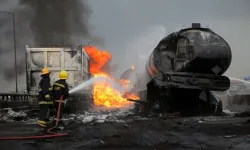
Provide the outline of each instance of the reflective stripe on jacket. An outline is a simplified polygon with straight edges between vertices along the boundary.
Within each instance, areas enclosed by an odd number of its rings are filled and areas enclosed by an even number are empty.
[[[52,101],[52,88],[50,84],[50,81],[49,74],[46,74],[41,76],[42,78],[39,83],[39,101]]]
[[[56,81],[53,85],[53,91],[52,89],[53,93],[53,100],[59,102],[60,99],[63,94],[63,99],[61,100],[65,100],[68,96],[69,94],[69,90],[68,85],[65,80],[60,80]]]

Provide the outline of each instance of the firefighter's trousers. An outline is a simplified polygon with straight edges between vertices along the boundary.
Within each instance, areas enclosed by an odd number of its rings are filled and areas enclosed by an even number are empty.
[[[53,102],[50,102],[46,101],[48,102],[42,101],[40,101],[39,104],[40,113],[39,114],[39,118],[37,122],[39,126],[40,125],[42,127],[46,127],[46,126],[49,122],[50,112],[51,104],[52,106]]]

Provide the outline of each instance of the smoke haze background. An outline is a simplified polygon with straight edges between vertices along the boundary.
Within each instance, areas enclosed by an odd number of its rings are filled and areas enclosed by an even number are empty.
[[[125,1],[119,0],[110,0],[104,1],[92,0],[91,4],[94,11],[92,18],[98,32],[104,36],[106,40],[106,48],[113,53],[113,62],[119,62],[120,67],[117,76],[132,65],[133,61],[137,60],[137,54],[133,54],[139,47],[135,48],[131,45],[135,43],[137,37],[140,38],[148,28],[148,31],[164,26],[167,34],[183,26],[190,26],[192,22],[199,22],[206,26],[207,25],[213,30],[224,38],[228,42],[231,47],[233,56],[231,65],[226,74],[226,75],[238,77],[250,75],[250,70],[248,65],[250,42],[249,44],[250,24],[250,1],[246,0],[240,0],[236,1],[232,0],[212,0],[208,1],[202,0],[190,0],[186,1],[180,0],[138,0],[134,1],[130,0]],[[145,43],[141,47],[143,50],[149,43]],[[104,18],[112,20],[113,21],[104,21]],[[146,37],[143,38],[153,39],[151,37]]]
[[[32,47],[50,47],[54,46],[59,47],[75,47],[79,45],[94,40],[98,40],[100,44],[103,40],[99,37],[95,36],[91,33],[92,29],[89,23],[89,18],[92,12],[86,0],[71,0],[73,1],[65,0],[17,0],[7,1],[1,0],[0,11],[7,12],[13,12],[15,13],[17,49],[18,60],[17,61],[18,74],[19,78],[18,79],[19,89],[25,89],[25,45]],[[1,65],[2,74],[2,86],[4,91],[9,91],[15,89],[12,85],[15,85],[14,55],[13,28],[12,15],[1,13],[0,19],[0,39],[1,63],[6,65]]]
[[[147,54],[153,46],[152,42],[157,44],[156,38],[160,40],[162,35],[169,33],[183,26],[190,26],[192,22],[199,22],[206,26],[207,25],[213,30],[224,38],[228,42],[231,47],[233,57],[231,65],[226,75],[237,77],[246,76],[250,74],[249,64],[250,48],[249,36],[250,34],[250,0],[212,0],[208,1],[194,0],[185,1],[181,0],[125,0],[90,0],[88,4],[91,6],[91,13],[86,13],[83,7],[80,12],[73,12],[82,14],[82,20],[87,19],[84,23],[88,24],[88,30],[80,29],[98,36],[92,38],[101,41],[105,38],[105,45],[100,49],[105,49],[112,53],[113,57],[112,64],[117,64],[116,71],[114,74],[117,79],[122,72],[129,68],[143,56]],[[38,44],[44,45],[43,41],[32,33],[35,29],[30,27],[31,18],[35,13],[33,9],[27,6],[28,3],[20,5],[18,0],[0,0],[0,11],[15,11],[17,15],[16,26],[17,30],[18,60],[19,80],[19,89],[25,88],[25,76],[23,75],[25,63],[24,58],[24,45],[28,45],[38,47]],[[11,17],[6,15],[0,14],[0,49],[1,67],[2,71],[1,76],[1,87],[7,91],[15,89],[15,82],[14,78],[10,77],[14,71],[14,58],[12,38],[12,26]],[[86,44],[86,36],[77,33],[81,30],[73,29],[64,34],[64,44],[69,41],[69,45],[80,44]],[[72,17],[73,10],[77,10],[81,6],[73,5],[70,10],[66,8],[63,10],[71,12],[70,22],[74,20]],[[50,23],[48,19],[54,15],[50,15],[50,13],[45,13],[49,18],[38,19]],[[62,36],[58,34],[58,41],[62,41]],[[86,27],[83,25],[76,25],[72,27]],[[35,39],[40,39],[38,43],[35,44]],[[79,0],[70,0],[71,3]],[[6,81],[8,76],[11,82]],[[58,13],[63,12],[62,8]],[[51,33],[48,35],[53,35],[56,33]],[[71,41],[67,39],[71,36]],[[54,7],[49,9],[56,9]],[[49,0],[54,2],[55,0]],[[38,30],[37,32],[43,32]]]

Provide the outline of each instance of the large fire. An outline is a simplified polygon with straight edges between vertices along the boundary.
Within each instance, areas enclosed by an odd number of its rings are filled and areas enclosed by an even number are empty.
[[[115,81],[108,73],[103,70],[103,68],[107,63],[111,61],[112,57],[112,55],[106,51],[104,50],[99,50],[97,47],[93,46],[85,46],[84,48],[86,52],[90,57],[90,70],[91,74],[93,74],[94,78],[101,77],[103,78],[100,80],[95,80],[94,82],[93,89],[93,93],[94,103],[96,106],[115,107],[121,107],[128,106],[132,104],[132,102],[130,102],[126,99],[131,99],[138,100],[139,98],[136,94],[131,92],[127,92],[128,88],[129,90],[130,81],[128,80],[125,81],[123,80],[120,81],[120,85],[124,86],[125,91],[122,91],[122,92],[114,88],[110,82],[107,81],[113,81],[115,84]],[[133,65],[132,68],[134,69]],[[121,94],[124,93],[125,92],[125,94]]]

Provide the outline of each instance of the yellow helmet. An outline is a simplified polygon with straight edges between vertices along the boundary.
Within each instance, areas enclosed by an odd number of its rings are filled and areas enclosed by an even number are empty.
[[[62,70],[59,74],[59,78],[62,79],[66,79],[64,80],[68,79],[68,72],[64,70]]]
[[[49,72],[48,68],[43,68],[42,71],[42,75],[46,74],[50,73]]]

